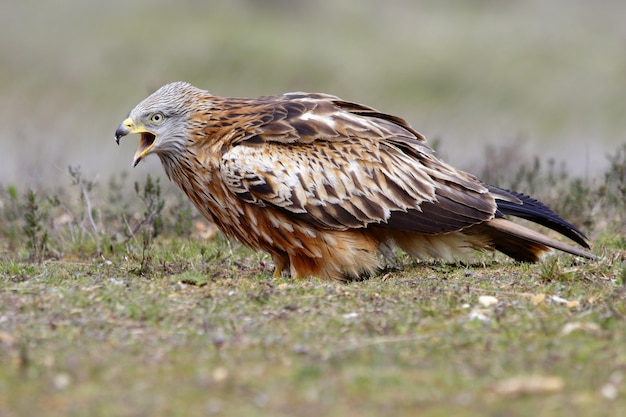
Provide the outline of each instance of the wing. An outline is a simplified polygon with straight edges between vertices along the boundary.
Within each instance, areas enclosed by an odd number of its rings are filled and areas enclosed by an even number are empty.
[[[319,95],[291,94],[275,98],[248,116],[254,119],[243,124],[252,127],[231,142],[223,154],[220,168],[222,179],[231,191],[246,202],[262,206],[271,206],[287,212],[300,219],[324,228],[341,230],[366,227],[370,225],[431,234],[455,231],[493,218],[496,211],[495,200],[484,185],[472,176],[456,170],[434,157],[424,138],[403,120],[361,105],[345,102],[331,96]]]

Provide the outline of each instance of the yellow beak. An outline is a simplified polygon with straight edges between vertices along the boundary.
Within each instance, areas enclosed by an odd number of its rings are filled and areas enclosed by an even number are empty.
[[[115,139],[118,144],[121,137],[131,134],[139,133],[141,136],[138,149],[135,153],[132,166],[135,166],[144,158],[154,145],[157,136],[152,132],[148,131],[142,124],[137,124],[129,117],[123,121],[115,131]]]

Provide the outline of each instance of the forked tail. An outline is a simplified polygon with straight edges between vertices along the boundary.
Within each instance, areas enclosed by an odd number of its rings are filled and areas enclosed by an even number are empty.
[[[495,249],[504,253],[519,261],[536,262],[543,253],[553,248],[578,256],[590,259],[595,259],[594,255],[587,251],[590,247],[586,237],[579,229],[559,216],[546,205],[526,195],[492,186],[488,186],[491,193],[496,196],[497,206],[496,218],[479,226],[476,231],[487,234],[491,239]],[[525,219],[549,228],[573,240],[585,249],[579,248],[549,237],[533,230],[505,219],[504,216],[512,216]]]

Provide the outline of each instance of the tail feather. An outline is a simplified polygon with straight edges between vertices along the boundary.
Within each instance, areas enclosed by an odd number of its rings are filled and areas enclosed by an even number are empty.
[[[525,219],[549,228],[571,239],[585,248],[589,249],[590,247],[586,236],[576,227],[562,218],[546,205],[539,201],[521,193],[503,189],[493,186],[489,186],[490,191],[496,196],[498,210],[495,216],[500,217],[508,215]]]
[[[595,256],[586,250],[573,246],[552,238],[518,224],[502,218],[496,218],[478,226],[482,226],[481,232],[487,234],[491,239],[495,249],[504,253],[519,261],[528,262],[533,262],[538,261],[543,253],[548,252],[551,248],[589,259],[595,259]]]

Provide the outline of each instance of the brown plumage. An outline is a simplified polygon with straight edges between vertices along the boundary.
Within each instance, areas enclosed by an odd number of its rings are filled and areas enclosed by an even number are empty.
[[[182,81],[164,86],[136,106],[115,133],[117,141],[126,134],[141,133],[141,138],[133,166],[151,152],[158,155],[169,178],[177,184],[206,218],[213,222],[227,235],[250,247],[268,252],[276,265],[275,275],[287,270],[295,277],[317,276],[329,279],[347,279],[374,273],[379,266],[379,253],[389,256],[395,246],[418,258],[439,257],[451,260],[472,250],[498,250],[520,261],[535,261],[552,247],[585,258],[594,258],[587,251],[558,241],[507,220],[504,215],[521,217],[552,228],[588,249],[586,236],[543,204],[524,195],[485,184],[473,176],[450,166],[435,157],[424,137],[401,118],[325,94],[294,93],[256,98],[228,98],[215,96]]]

